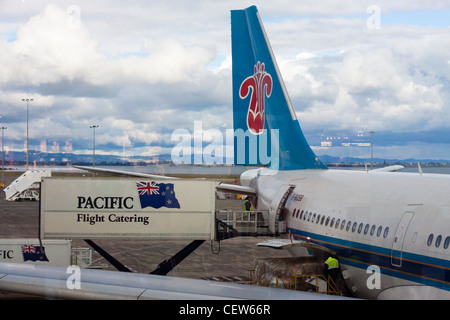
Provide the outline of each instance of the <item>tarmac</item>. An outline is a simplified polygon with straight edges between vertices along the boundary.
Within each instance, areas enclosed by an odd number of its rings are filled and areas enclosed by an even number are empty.
[[[219,242],[213,241],[206,241],[171,271],[166,276],[192,278],[197,279],[206,278],[213,279],[217,277],[221,279],[238,278],[244,278],[249,276],[249,270],[254,269],[254,260],[260,258],[274,258],[291,257],[287,251],[255,246],[257,242],[265,241],[265,237],[239,237],[223,240]],[[143,273],[149,273],[155,270],[161,262],[169,259],[191,242],[191,240],[100,239],[95,239],[94,242],[116,259],[134,272]],[[0,197],[0,238],[39,238],[39,201],[24,200],[20,201],[5,201],[3,191]],[[92,265],[107,270],[116,270],[114,266],[93,250]],[[76,247],[91,248],[83,239],[72,239],[72,248]],[[14,295],[0,294],[0,299],[28,298]],[[5,177],[6,186],[21,173],[16,176],[12,175]]]

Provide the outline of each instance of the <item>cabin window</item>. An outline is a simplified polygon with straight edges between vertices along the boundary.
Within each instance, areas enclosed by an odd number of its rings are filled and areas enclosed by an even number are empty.
[[[444,247],[446,250],[449,246],[450,242],[450,237],[446,237],[445,241],[444,242]]]
[[[325,223],[325,227],[326,225],[327,227],[330,220],[330,217],[328,216]]]
[[[427,241],[427,245],[430,246],[431,246],[431,245],[433,241],[434,235],[432,234],[430,234]]]
[[[330,225],[330,227],[333,227],[335,220],[335,218],[332,218]]]
[[[353,226],[352,227],[352,232],[355,232],[357,226],[357,222],[354,222]]]
[[[294,217],[296,213],[296,210],[298,209],[294,209],[292,215],[292,217]]]
[[[375,232],[376,227],[377,226],[373,225],[370,232],[370,235],[373,236]]]
[[[360,223],[359,227],[358,228],[358,233],[361,233],[363,227],[363,223]]]
[[[308,221],[310,221],[312,214],[312,212],[310,212],[308,216]]]
[[[386,238],[388,235],[389,231],[389,227],[386,227],[384,231],[383,237]]]
[[[412,240],[411,239],[412,243],[415,243],[418,237],[418,232],[417,231],[413,233]]]
[[[321,216],[322,215],[318,214],[317,217],[316,223],[318,224]]]
[[[436,239],[435,245],[437,249],[439,247],[441,243],[442,237],[440,234]]]
[[[336,222],[335,226],[336,230],[339,226],[340,224],[340,219],[339,218]]]
[[[341,225],[340,229],[343,230],[345,226],[346,222],[346,220],[344,219],[341,224]]]
[[[367,233],[368,233],[370,225],[368,224],[366,224],[364,231],[365,236]]]
[[[316,212],[313,216],[311,221],[314,222],[316,217]]]
[[[323,225],[325,218],[325,216],[322,216],[322,218],[320,224]]]
[[[378,238],[381,234],[382,230],[382,226],[379,226],[378,230],[377,231],[377,236]]]
[[[346,231],[348,231],[349,230],[351,225],[351,221],[350,220],[347,224]]]
[[[303,209],[300,214],[299,219],[302,219],[304,211]]]

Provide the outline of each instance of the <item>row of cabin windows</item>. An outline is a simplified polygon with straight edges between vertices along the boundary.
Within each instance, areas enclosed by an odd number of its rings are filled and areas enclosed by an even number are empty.
[[[442,242],[442,235],[438,235],[435,240],[434,244],[436,248],[439,248]],[[445,240],[443,245],[444,249],[447,249],[449,247],[450,243],[450,236],[447,236]],[[427,241],[427,245],[430,246],[433,244],[434,236],[434,234],[430,234]]]
[[[298,209],[294,209],[292,216],[293,217],[301,219],[315,223],[323,225],[325,223],[326,228],[329,225],[331,229],[333,226],[337,229],[344,230],[349,231],[351,227],[351,232],[355,232],[357,230],[358,233],[364,232],[365,235],[369,233],[369,229],[371,237],[376,233],[377,237],[380,237],[381,234],[383,231],[383,238],[387,238],[389,231],[389,227],[384,228],[384,233],[382,225],[377,228],[375,225],[366,224],[364,227],[364,223],[359,223],[355,222],[349,221],[347,222],[344,218],[343,220],[328,216],[318,214]]]

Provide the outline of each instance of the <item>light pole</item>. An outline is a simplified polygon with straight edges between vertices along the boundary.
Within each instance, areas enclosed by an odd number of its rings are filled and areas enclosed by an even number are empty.
[[[93,129],[93,167],[95,167],[95,129],[99,127],[99,125],[94,125],[89,127]]]
[[[8,129],[6,128],[8,127],[0,127],[0,128],[2,131],[2,179],[1,183],[3,189],[4,186],[4,130]]]
[[[29,164],[29,102],[34,100],[35,99],[25,98],[27,99],[22,99],[22,101],[26,101],[27,105],[27,128],[26,145],[26,169],[28,172]]]
[[[373,168],[373,133],[374,135],[375,131],[369,131],[369,132],[371,135],[371,171]]]

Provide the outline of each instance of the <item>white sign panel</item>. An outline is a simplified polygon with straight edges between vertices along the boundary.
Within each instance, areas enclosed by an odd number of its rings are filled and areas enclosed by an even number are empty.
[[[16,238],[12,239],[0,239],[0,262],[6,262],[38,264],[53,266],[66,267],[71,264],[71,242],[68,240],[42,240],[40,243],[39,239],[27,238]]]
[[[129,238],[133,237],[159,239],[188,239],[203,240],[214,239],[215,189],[218,182],[211,180],[169,180],[98,178],[44,178],[41,185],[41,238],[69,238],[81,238],[85,239],[118,237]]]

